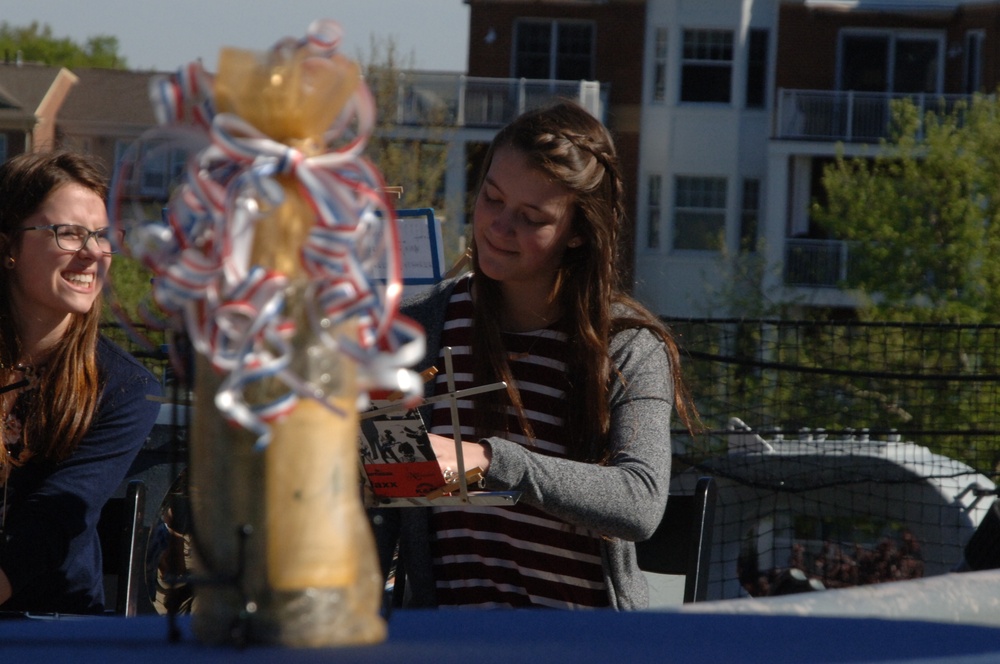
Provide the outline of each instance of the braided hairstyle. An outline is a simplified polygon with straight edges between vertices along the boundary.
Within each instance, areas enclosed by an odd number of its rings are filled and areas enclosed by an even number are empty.
[[[664,341],[674,373],[674,407],[683,424],[691,430],[696,414],[681,380],[679,350],[670,332],[658,318],[622,291],[621,276],[617,269],[620,234],[625,218],[624,189],[613,139],[604,125],[576,103],[567,101],[524,113],[500,131],[489,146],[480,176],[480,189],[498,148],[514,149],[524,155],[532,166],[576,194],[571,233],[585,240],[577,247],[567,247],[556,281],[554,293],[568,327],[571,355],[567,364],[570,376],[569,411],[564,415],[572,458],[605,463],[612,453],[608,447],[611,415],[607,397],[613,381],[621,378],[608,353],[611,336],[622,330],[640,327],[650,329]],[[504,380],[508,383],[507,399],[516,411],[527,438],[533,438],[517,390],[514,385],[495,312],[503,309],[500,286],[480,270],[474,238],[471,246],[477,301],[474,323],[477,333],[473,346],[476,375],[484,381]],[[477,435],[502,432],[500,413],[506,404],[499,404],[476,422]]]

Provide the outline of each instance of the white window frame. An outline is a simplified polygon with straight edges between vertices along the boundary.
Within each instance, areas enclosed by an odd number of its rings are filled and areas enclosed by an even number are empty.
[[[735,52],[736,44],[734,31],[725,29],[712,29],[686,28],[682,31],[679,102],[687,104],[731,104],[733,100],[733,86],[735,67]],[[729,86],[724,99],[684,99],[684,82],[686,77],[708,69],[724,70],[728,72]],[[699,35],[708,39],[705,41],[691,45],[696,52],[693,56],[688,54],[689,38]],[[729,52],[729,57],[714,57],[727,48]],[[713,43],[713,37],[723,38],[721,43]]]
[[[677,175],[674,179],[673,225],[672,247],[674,251],[715,252],[721,251],[725,245],[728,190],[728,179],[724,176]],[[693,236],[699,234],[707,236],[716,235],[717,241],[703,243],[696,246],[679,246],[679,241],[689,235]],[[698,229],[685,233],[681,232],[683,223],[699,224],[699,217],[703,221],[711,221],[713,226],[707,233],[697,233]]]
[[[652,40],[653,48],[653,69],[650,77],[651,83],[650,97],[652,102],[659,104],[665,103],[667,94],[668,62],[668,38],[669,30],[665,27],[655,27]]]

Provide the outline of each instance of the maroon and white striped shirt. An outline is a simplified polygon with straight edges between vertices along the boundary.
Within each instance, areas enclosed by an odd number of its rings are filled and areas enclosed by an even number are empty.
[[[572,525],[532,507],[518,504],[509,507],[485,506],[442,506],[431,509],[432,549],[438,604],[489,607],[545,606],[558,608],[603,607],[609,604],[601,560],[599,537],[589,529]],[[557,326],[526,333],[505,333],[503,337],[512,371],[536,439],[530,443],[523,434],[516,413],[508,413],[509,433],[504,436],[541,454],[559,457],[568,457],[563,424],[567,386],[566,357],[566,334]],[[451,346],[456,390],[473,386],[473,362],[470,353],[472,326],[471,277],[458,282],[450,298],[441,347]],[[436,403],[429,430],[451,438],[453,430],[449,403]],[[462,439],[474,440],[472,400],[458,400]],[[437,377],[436,394],[448,392],[443,360]],[[497,399],[496,394],[484,394],[477,399]]]

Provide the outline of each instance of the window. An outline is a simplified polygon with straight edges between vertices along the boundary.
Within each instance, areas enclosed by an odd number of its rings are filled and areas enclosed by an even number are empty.
[[[716,251],[722,248],[724,239],[726,206],[726,178],[678,176],[675,184],[674,229],[673,248],[679,250],[703,250]]]
[[[868,32],[858,33],[846,32],[841,35],[840,56],[840,89],[859,91],[913,93],[937,93],[941,92],[942,36],[935,34],[921,34],[886,32]]]
[[[667,38],[668,32],[666,28],[657,28],[655,32],[654,43],[654,55],[652,85],[652,100],[655,102],[665,102],[666,94],[667,58]]]
[[[760,180],[754,179],[743,179],[740,227],[740,249],[745,252],[756,252],[759,226],[760,204]]]
[[[551,21],[521,20],[516,23],[514,78],[573,80],[593,80],[594,40],[594,28],[592,23],[579,21]]]
[[[745,107],[750,108],[764,108],[766,104],[767,79],[768,42],[769,36],[768,31],[764,29],[751,29],[749,33],[746,79],[746,90]]]
[[[982,63],[983,45],[985,37],[984,32],[978,30],[966,33],[965,42],[965,62],[963,78],[963,89],[966,94],[972,94],[981,90],[982,86]]]
[[[733,56],[733,35],[732,31],[712,30],[684,30],[683,42],[681,80],[681,102],[717,102],[728,103],[731,98],[731,87]]]
[[[660,175],[657,174],[649,176],[648,183],[648,193],[647,216],[648,221],[647,230],[647,248],[652,249],[658,249],[660,245],[662,179]]]
[[[934,93],[939,91],[938,74],[939,62],[940,61],[938,40],[916,39],[896,39],[896,50],[893,71],[893,91],[909,93]]]
[[[139,165],[140,170],[139,193],[144,196],[163,198],[169,196],[171,186],[178,181],[184,170],[186,158],[186,152],[178,148],[172,148],[167,144],[158,142],[143,146],[141,161]]]

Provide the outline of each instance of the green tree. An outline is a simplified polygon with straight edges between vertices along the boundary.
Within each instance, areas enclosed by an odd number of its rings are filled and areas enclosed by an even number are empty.
[[[857,289],[868,301],[861,314],[877,320],[903,320],[972,323],[1000,320],[1000,262],[995,261],[1000,245],[1000,104],[995,97],[979,95],[950,109],[935,109],[922,114],[912,102],[905,101],[894,104],[892,138],[883,141],[872,156],[848,158],[841,155],[824,172],[826,204],[813,204],[813,217],[835,236],[850,242],[847,287]]]
[[[366,151],[367,155],[380,170],[388,186],[402,188],[402,195],[395,202],[397,208],[432,207],[439,218],[447,218],[443,195],[443,180],[446,167],[446,147],[443,134],[433,129],[429,140],[410,137],[396,124],[400,91],[406,91],[405,78],[412,67],[412,57],[403,57],[392,40],[378,41],[372,38],[369,56],[357,58],[376,102],[377,125]],[[151,273],[136,261],[120,256],[113,261],[111,278],[117,304],[128,319],[139,320],[139,304],[149,297]],[[446,266],[452,264],[464,248],[461,235],[464,230],[446,222],[443,227]],[[432,116],[427,120],[431,127],[444,125],[443,118]],[[156,215],[156,205],[145,211],[145,216]],[[109,319],[114,315],[108,310]]]
[[[380,170],[388,186],[401,188],[401,193],[395,204],[398,209],[432,207],[439,219],[448,219],[444,191],[444,179],[447,166],[447,139],[448,109],[442,105],[424,105],[420,107],[420,134],[400,125],[399,110],[414,99],[412,84],[413,56],[401,54],[393,39],[379,40],[372,36],[367,56],[359,57],[365,79],[374,97],[376,106],[376,127],[367,149],[367,155]],[[464,229],[445,221],[442,230],[446,266],[451,265],[464,250]]]
[[[110,274],[110,282],[113,292],[106,298],[105,321],[116,321],[119,315],[132,322],[138,322],[142,318],[139,312],[140,303],[148,299],[151,291],[152,272],[136,260],[120,255],[113,259]],[[113,311],[111,307],[112,302],[119,308],[118,312]]]
[[[119,43],[116,37],[105,35],[90,36],[83,46],[66,37],[54,37],[50,26],[32,22],[28,27],[16,27],[4,21],[0,23],[0,50],[8,61],[18,57],[27,62],[36,62],[51,66],[127,69],[126,59],[119,54]]]
[[[977,325],[1000,322],[1000,183],[1000,104],[995,97],[980,95],[949,109],[936,109],[922,114],[911,102],[899,102],[893,109],[894,131],[870,158],[839,158],[823,173],[827,203],[813,205],[814,217],[836,236],[850,241],[847,285],[867,298],[861,316],[879,322],[912,322],[920,325],[878,328],[883,349],[894,361],[885,368],[891,374],[927,376],[921,381],[881,379],[863,388],[864,396],[885,402],[886,424],[901,430],[957,432],[995,429],[993,414],[1000,399],[1000,383],[975,376],[996,374],[993,348],[981,342]],[[931,449],[994,471],[1000,463],[1000,442],[982,435],[971,444],[968,433],[934,435],[926,442]],[[854,334],[839,341],[848,350],[835,366],[865,372],[871,365]],[[924,323],[958,323],[964,326],[928,325]]]

